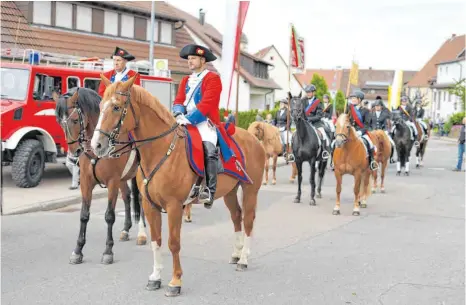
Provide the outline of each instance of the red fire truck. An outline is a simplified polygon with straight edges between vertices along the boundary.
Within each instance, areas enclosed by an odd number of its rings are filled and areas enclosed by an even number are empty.
[[[65,136],[61,127],[57,122],[55,116],[55,103],[52,97],[52,91],[63,93],[74,87],[86,87],[97,91],[100,83],[100,78],[104,65],[102,64],[88,66],[84,65],[76,65],[75,69],[69,66],[59,66],[36,64],[22,64],[2,62],[0,69],[1,87],[1,130],[2,166],[12,165],[12,177],[17,186],[24,188],[35,187],[40,183],[45,169],[45,163],[54,163],[66,156],[67,148]],[[174,93],[173,83],[168,70],[163,77],[150,76],[152,70],[142,70],[137,71],[141,74],[141,85],[159,99],[165,106],[170,107]]]

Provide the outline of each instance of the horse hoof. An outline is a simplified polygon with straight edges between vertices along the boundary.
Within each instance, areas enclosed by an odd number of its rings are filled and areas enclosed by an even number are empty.
[[[362,203],[361,205],[360,203],[361,208],[367,208],[367,204],[366,203]]]
[[[276,185],[276,181],[275,178],[272,182],[272,185]]]
[[[231,257],[229,263],[230,264],[237,264],[240,259],[241,258],[235,257]]]
[[[405,172],[404,176],[405,174],[405,176],[409,176],[409,172]]]
[[[120,234],[120,241],[129,241],[129,236],[128,232],[122,231]]]
[[[147,285],[146,286],[146,290],[153,291],[157,290],[161,288],[161,281],[160,279],[158,280],[154,280],[156,281],[149,280]]]
[[[247,264],[237,264],[236,271],[246,271],[247,267]]]
[[[295,181],[295,179],[290,179],[290,181],[289,179],[290,183],[294,183]]]
[[[267,182],[265,181],[261,184],[266,185],[267,185]]]
[[[111,264],[114,262],[113,258],[113,254],[103,254],[102,258],[101,263],[106,265]]]
[[[296,198],[292,201],[295,203],[300,203],[300,198]]]
[[[360,212],[358,211],[353,211],[352,215],[355,216],[360,216]]]
[[[419,163],[418,165],[417,163],[416,168],[418,168],[419,170],[420,167]]]
[[[397,171],[396,175],[399,176],[401,175],[401,171]]]
[[[192,219],[190,218],[186,218],[183,220],[187,223],[191,223],[192,221]]]
[[[166,292],[165,291],[165,296],[170,297],[175,297],[180,295],[181,293],[181,286],[168,286]]]
[[[315,199],[311,199],[309,204],[312,206],[316,206],[316,202]]]
[[[375,188],[373,188],[372,191],[373,194],[376,193],[377,189]]]
[[[380,189],[381,193],[385,193],[385,189],[383,188]]]
[[[70,257],[70,262],[68,263],[73,264],[81,264],[83,261],[83,254],[75,254],[74,251]]]
[[[333,210],[333,213],[331,214],[336,215],[340,215],[340,210]]]
[[[138,236],[136,241],[136,245],[145,245],[147,243],[147,239],[146,236]]]
[[[322,194],[321,193],[317,193],[316,197],[320,199],[322,198]]]

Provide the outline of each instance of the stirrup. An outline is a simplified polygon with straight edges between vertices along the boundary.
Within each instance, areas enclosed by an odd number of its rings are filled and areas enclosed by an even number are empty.
[[[370,164],[370,169],[373,171],[378,169],[378,165],[376,161],[372,160]]]
[[[322,154],[322,158],[323,160],[327,160],[330,156],[330,154],[327,150],[323,150]]]
[[[414,143],[415,146],[418,147],[420,146],[419,140],[418,142],[417,139]]]
[[[287,161],[292,163],[295,162],[295,157],[293,153],[288,153],[286,159]]]

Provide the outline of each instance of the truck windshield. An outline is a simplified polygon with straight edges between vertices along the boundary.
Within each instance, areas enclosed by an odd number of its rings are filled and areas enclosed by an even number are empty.
[[[25,69],[1,67],[0,70],[0,89],[1,99],[7,99],[24,101],[27,97],[28,88],[30,71]]]

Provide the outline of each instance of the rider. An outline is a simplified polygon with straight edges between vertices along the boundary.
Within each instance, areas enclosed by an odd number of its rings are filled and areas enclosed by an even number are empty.
[[[417,99],[415,103],[416,105],[416,120],[420,125],[424,134],[424,139],[426,139],[428,138],[427,131],[428,131],[426,122],[423,121],[425,111],[422,106],[422,101],[419,99]]]
[[[383,103],[381,100],[377,100],[374,102],[374,106],[375,110],[372,114],[371,119],[371,127],[374,131],[375,130],[379,129],[384,131],[385,132],[389,139],[391,144],[391,148],[390,163],[394,163],[393,158],[395,144],[393,140],[389,134],[389,130],[390,118],[388,111],[384,111],[383,107]]]
[[[136,85],[140,85],[140,79],[139,74],[132,70],[126,67],[127,62],[131,61],[135,59],[135,57],[125,50],[121,48],[116,47],[112,55],[114,67],[115,68],[102,74],[113,83],[119,81],[126,81],[135,75],[138,75],[134,83]],[[100,82],[98,93],[102,98],[106,88],[103,82]]]
[[[329,138],[328,133],[325,129],[325,125],[321,119],[323,118],[323,107],[319,99],[315,96],[316,88],[313,84],[307,86],[304,90],[307,94],[307,98],[304,98],[308,105],[305,105],[305,112],[308,122],[320,131],[324,140],[326,144],[322,143],[323,150],[322,153],[322,159],[326,160],[330,157],[329,150],[330,142]]]
[[[218,163],[218,149],[217,151],[218,138],[216,126],[220,126],[220,121],[219,106],[222,87],[220,76],[216,73],[212,72],[207,69],[207,63],[218,59],[210,50],[200,45],[191,44],[182,48],[179,54],[181,58],[188,60],[188,67],[193,73],[183,78],[179,86],[178,92],[173,104],[173,112],[178,124],[182,125],[191,124],[197,127],[201,136],[204,150],[206,181],[206,186],[199,195],[199,202],[204,203],[204,207],[210,209],[214,201],[217,183]]]
[[[401,115],[402,118],[405,122],[411,129],[412,133],[411,138],[414,142],[414,146],[419,146],[419,142],[417,140],[417,130],[413,122],[412,121],[412,109],[410,105],[408,103],[408,97],[406,96],[402,96],[401,99],[401,104],[399,108]]]
[[[288,101],[285,97],[284,99],[280,100],[280,109],[276,113],[275,126],[279,129],[283,152],[283,155],[287,160],[290,156],[286,153],[290,153],[291,145],[291,141],[292,135],[290,129],[291,120],[292,119],[288,118],[289,112],[287,105],[288,105]],[[287,143],[288,145],[288,152],[287,149]],[[288,136],[288,141],[287,139]]]
[[[323,108],[323,116],[322,120],[326,123],[327,123],[328,127],[332,133],[335,131],[332,121],[333,109],[332,105],[329,101],[330,99],[328,94],[324,94],[323,97],[323,103],[324,101]]]
[[[350,115],[350,121],[352,125],[356,130],[359,137],[363,137],[367,141],[368,145],[368,150],[370,169],[375,171],[378,167],[377,164],[374,160],[374,156],[376,152],[376,148],[372,142],[367,132],[367,128],[369,128],[370,120],[370,113],[368,109],[361,106],[361,102],[363,101],[364,97],[364,93],[359,90],[350,95],[351,102],[348,106],[347,110]]]

